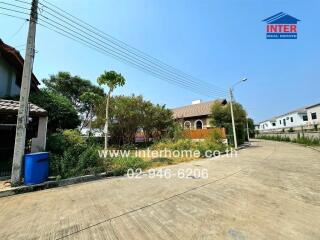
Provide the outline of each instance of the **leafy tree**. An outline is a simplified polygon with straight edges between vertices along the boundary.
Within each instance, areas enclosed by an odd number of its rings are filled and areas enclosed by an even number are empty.
[[[230,103],[228,103],[224,105],[222,105],[220,101],[217,101],[213,103],[211,110],[211,117],[210,122],[212,126],[219,127],[224,127],[227,131],[228,134],[232,133],[231,128],[232,121],[231,118]],[[241,104],[234,102],[233,105],[234,117],[236,128],[237,138],[239,143],[244,143],[245,133],[244,129],[246,124],[246,112],[243,108]]]
[[[105,114],[106,112],[105,123],[105,129],[104,127],[105,135],[105,150],[107,149],[108,141],[108,124],[109,116],[108,118],[109,104],[111,94],[115,88],[119,86],[123,86],[125,83],[125,78],[120,74],[114,71],[112,71],[106,72],[106,71],[98,77],[97,81],[100,86],[102,85],[106,85],[109,88],[106,99],[106,109]]]
[[[172,119],[172,112],[164,106],[152,104],[150,101],[145,101],[142,96],[137,96],[134,95],[130,96],[115,96],[110,99],[109,120],[112,124],[110,126],[110,134],[112,140],[120,145],[130,143],[134,143],[135,137],[137,130],[142,129],[147,140],[150,138],[159,139],[170,134],[174,131],[173,126],[174,122]],[[99,126],[103,125],[105,118],[105,105],[100,105],[97,111],[97,117],[95,124]]]
[[[248,118],[247,122],[248,120],[249,135],[251,138],[255,136],[255,129],[254,120],[250,118]]]
[[[68,72],[58,72],[57,74],[51,75],[48,79],[44,79],[43,82],[47,89],[51,91],[56,92],[64,96],[69,99],[80,115],[82,122],[81,129],[87,123],[90,116],[90,104],[81,100],[81,95],[87,92],[91,92],[96,94],[100,96],[105,96],[103,89],[99,87],[94,85],[88,80],[83,79],[78,76],[73,76]]]
[[[95,110],[95,106],[100,102],[102,101],[102,97],[97,94],[93,92],[85,92],[80,96],[80,100],[85,104],[88,105],[90,110],[89,111],[89,136],[90,136],[92,128],[93,111]]]
[[[76,110],[73,106],[69,99],[55,92],[50,91],[46,89],[41,89],[39,92],[31,94],[30,98],[30,102],[31,102],[47,110],[48,114],[48,132],[52,133],[57,131],[59,129],[72,129],[77,128],[80,123],[80,120]]]

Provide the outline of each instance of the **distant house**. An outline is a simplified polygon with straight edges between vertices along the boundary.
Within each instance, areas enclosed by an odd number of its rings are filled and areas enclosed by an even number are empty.
[[[185,106],[172,109],[171,109],[173,113],[173,118],[177,121],[181,123],[184,129],[188,130],[199,129],[207,129],[212,128],[209,117],[211,113],[211,109],[212,105],[215,101],[220,101],[223,105],[227,103],[227,101],[225,100],[216,100],[205,102],[201,102],[201,100],[196,100],[191,102],[193,103],[190,105]]]
[[[320,123],[320,103],[316,104],[315,104],[307,107],[306,110],[307,108],[307,113],[308,123],[312,125],[317,125],[317,127]]]
[[[291,129],[296,130],[301,129],[301,127],[305,129],[312,129],[316,125],[320,123],[319,114],[320,116],[320,103],[315,105],[307,106],[303,107],[289,112],[272,118],[259,123],[257,130],[264,132],[273,131],[279,131]]]
[[[228,102],[225,100],[216,100],[205,102],[201,102],[201,100],[194,100],[191,105],[171,109],[173,113],[173,119],[179,122],[185,131],[187,137],[194,139],[201,139],[206,138],[213,130],[214,132],[214,127],[210,125],[210,119],[211,109],[214,102],[217,101],[221,102],[222,105],[224,105]],[[225,133],[224,129],[219,129],[219,130],[225,139]]]
[[[0,176],[6,175],[10,175],[14,146],[17,116],[19,105],[19,101],[8,100],[19,95],[20,91],[22,75],[24,60],[18,51],[6,44],[0,39],[0,147]],[[31,103],[29,105],[29,113],[27,129],[27,141],[31,143],[28,150],[32,152],[42,151],[45,149],[47,125],[47,111]],[[30,91],[35,92],[39,91],[38,85],[40,84],[34,74],[32,74],[32,79]]]

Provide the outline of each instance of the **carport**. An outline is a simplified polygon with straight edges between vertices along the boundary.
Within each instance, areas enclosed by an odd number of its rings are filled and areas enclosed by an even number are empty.
[[[12,159],[13,157],[14,147],[16,126],[19,103],[18,101],[0,99],[0,177],[9,176],[11,175]],[[25,153],[44,151],[45,149],[46,141],[47,123],[48,119],[47,115],[47,111],[29,102],[29,115],[27,121],[27,127],[26,146]]]

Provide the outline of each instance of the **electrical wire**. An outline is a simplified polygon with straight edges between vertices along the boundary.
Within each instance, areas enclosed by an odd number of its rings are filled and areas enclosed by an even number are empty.
[[[198,79],[164,63],[157,59],[145,53],[144,53],[137,49],[103,32],[89,24],[76,17],[72,15],[60,8],[45,0],[42,0],[54,7],[60,11],[77,20],[78,22],[64,15],[42,3],[39,4],[48,9],[55,14],[50,13],[44,9],[44,11],[67,24],[74,26],[66,21],[67,20],[71,22],[76,24],[88,31],[95,34],[100,37],[123,49],[136,56],[138,56],[148,61],[152,61],[152,63],[163,68],[166,67],[166,71],[170,71],[172,74],[174,70],[174,73],[181,76],[185,79],[189,79],[196,80],[197,83],[200,82],[207,85],[207,87],[218,89],[220,92],[227,93],[226,90],[205,82]],[[61,16],[66,19],[65,21],[54,14]],[[84,23],[79,25],[79,22]],[[74,27],[77,28],[79,31],[79,27]],[[85,24],[86,26],[82,25]]]
[[[142,63],[138,60],[126,55],[122,53],[119,53],[113,49],[105,46],[101,44],[95,40],[91,39],[84,35],[75,31],[74,30],[67,27],[65,28],[69,30],[70,31],[65,31],[64,26],[61,24],[53,20],[47,21],[43,19],[41,15],[39,17],[39,22],[41,21],[46,23],[47,24],[60,30],[63,30],[65,33],[70,34],[74,37],[79,38],[82,40],[85,40],[88,44],[92,44],[92,42],[101,49],[101,48],[113,56],[118,55],[116,56],[127,61],[129,61],[135,65],[135,66],[139,65],[146,69],[157,73],[167,77],[173,81],[177,82],[181,84],[190,84],[192,87],[197,88],[202,90],[202,87],[195,84],[190,83],[186,83],[180,79],[175,76],[173,76],[161,70],[153,68],[151,65],[145,64],[143,61]]]
[[[42,23],[38,22],[38,24],[56,32],[63,36],[78,42],[99,52],[113,57],[120,61],[139,69],[156,77],[194,92],[198,94],[205,95],[209,97],[215,96],[224,97],[226,96],[226,90],[217,89],[215,86],[203,81],[194,81],[197,79],[189,75],[188,75],[181,71],[164,63],[157,59],[145,54],[125,43],[118,40],[86,23],[80,19],[69,14],[63,10],[55,6],[58,9],[90,27],[89,28],[67,17],[42,3],[40,3],[42,7],[42,11],[40,11],[39,19]],[[8,11],[12,11],[16,13],[27,14],[23,12],[11,9],[0,7],[0,8]],[[12,4],[5,3],[1,1],[0,2],[21,9],[29,9]],[[17,16],[2,13],[0,14],[5,15],[22,19]],[[19,0],[15,0],[15,1],[27,4],[31,3]],[[58,20],[58,21],[48,17],[48,14]],[[54,11],[51,14],[47,9]],[[43,0],[53,6],[54,5],[45,0]],[[90,28],[97,29],[94,31],[90,29]],[[70,22],[65,21],[66,18]]]

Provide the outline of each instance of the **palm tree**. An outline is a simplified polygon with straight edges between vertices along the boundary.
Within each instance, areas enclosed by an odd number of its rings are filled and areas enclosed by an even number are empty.
[[[126,80],[125,79],[121,74],[114,71],[104,71],[104,73],[99,76],[97,80],[98,83],[101,87],[101,85],[105,85],[109,88],[108,93],[106,97],[106,120],[104,129],[105,137],[105,150],[107,150],[108,144],[108,118],[109,102],[111,94],[116,87],[124,85]]]

